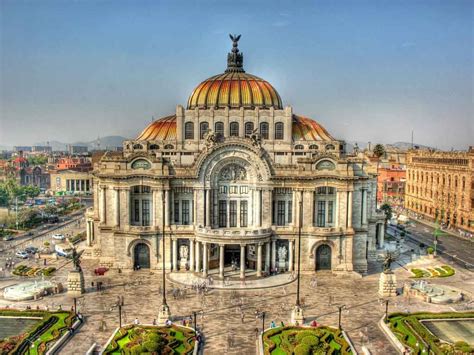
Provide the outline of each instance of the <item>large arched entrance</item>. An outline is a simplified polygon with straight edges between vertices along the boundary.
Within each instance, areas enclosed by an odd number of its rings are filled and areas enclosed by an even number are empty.
[[[326,244],[322,244],[317,248],[316,253],[316,271],[323,270],[331,270],[331,250],[330,246]]]
[[[144,243],[138,243],[134,248],[134,268],[140,267],[138,268],[142,269],[145,268],[150,268],[150,250],[148,246]]]

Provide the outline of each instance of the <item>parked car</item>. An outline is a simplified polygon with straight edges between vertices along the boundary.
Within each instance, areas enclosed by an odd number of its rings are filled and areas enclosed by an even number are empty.
[[[24,251],[20,251],[16,252],[15,256],[22,259],[26,259],[28,258],[28,254]]]
[[[59,244],[55,245],[55,251],[58,256],[67,257],[67,258],[72,256],[72,248],[68,245],[62,244]]]
[[[25,252],[27,252],[29,254],[36,254],[38,252],[38,248],[37,248],[33,246],[27,246],[29,247],[25,248]]]
[[[4,237],[4,241],[9,241],[14,239],[15,238],[11,235],[7,235]]]
[[[62,234],[54,234],[52,237],[53,239],[58,240],[65,240],[65,236]]]

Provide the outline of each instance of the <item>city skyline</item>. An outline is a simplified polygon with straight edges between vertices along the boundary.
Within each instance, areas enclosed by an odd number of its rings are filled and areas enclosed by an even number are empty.
[[[206,2],[214,7],[212,13],[202,11],[203,2],[189,4],[186,13],[181,12],[183,3],[159,2],[66,2],[48,1],[40,3],[4,1],[2,7],[2,53],[0,145],[22,145],[48,141],[78,142],[95,140],[97,136],[120,135],[134,139],[152,119],[174,113],[176,102],[184,106],[192,89],[208,76],[216,74],[225,68],[226,56],[231,46],[227,33],[242,33],[240,48],[244,54],[246,71],[266,79],[279,91],[284,105],[292,105],[295,113],[307,115],[326,127],[338,139],[378,143],[410,142],[413,129],[416,143],[444,149],[466,149],[473,144],[474,131],[472,99],[472,3],[466,1],[442,2],[378,2],[303,3],[296,9],[283,3],[270,7],[268,2],[260,2],[252,7],[248,1],[236,8],[231,2],[218,3]],[[267,16],[258,16],[264,10]]]

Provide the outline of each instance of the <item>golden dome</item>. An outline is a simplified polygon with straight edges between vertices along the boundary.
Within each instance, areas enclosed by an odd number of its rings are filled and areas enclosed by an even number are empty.
[[[159,119],[154,121],[145,128],[142,132],[135,140],[176,140],[176,115],[171,115]]]
[[[238,108],[242,107],[247,108],[256,108],[254,107],[282,109],[282,102],[278,93],[270,83],[256,76],[244,72],[243,65],[243,55],[237,47],[237,42],[241,36],[231,36],[233,47],[231,53],[228,53],[227,64],[227,68],[224,73],[211,77],[200,83],[193,91],[188,100],[187,109],[202,108],[202,109],[217,108]]]

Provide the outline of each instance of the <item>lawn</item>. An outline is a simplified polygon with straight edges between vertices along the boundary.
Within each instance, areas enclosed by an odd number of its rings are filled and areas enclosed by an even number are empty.
[[[75,319],[75,314],[65,311],[52,312],[32,310],[23,311],[17,310],[0,310],[0,316],[21,317],[40,317],[41,319],[29,329],[16,335],[0,340],[0,352],[3,354],[24,354],[39,355],[44,354],[72,325]],[[34,346],[31,346],[27,339],[33,341]]]
[[[429,348],[436,353],[444,353],[471,354],[474,350],[467,342],[459,341],[453,344],[443,342],[428,330],[421,320],[452,319],[457,319],[474,318],[474,312],[456,313],[452,311],[447,313],[416,313],[410,314],[396,313],[389,315],[389,327],[402,344],[409,348],[416,354],[421,354]]]
[[[151,353],[156,352],[162,354],[192,354],[194,349],[195,341],[194,336],[194,332],[190,329],[173,325],[164,327],[132,325],[120,328],[103,353],[107,355]]]
[[[454,269],[448,265],[443,265],[438,267],[432,268],[412,268],[411,271],[413,275],[410,277],[415,278],[427,278],[446,277],[453,276],[455,273],[455,269]]]
[[[350,346],[343,336],[340,330],[328,327],[320,327],[314,328],[289,326],[274,328],[266,331],[263,335],[264,351],[266,355],[294,355],[329,354],[340,355],[351,354]]]

